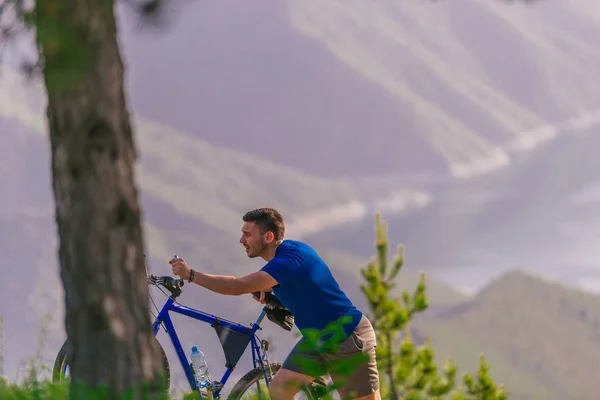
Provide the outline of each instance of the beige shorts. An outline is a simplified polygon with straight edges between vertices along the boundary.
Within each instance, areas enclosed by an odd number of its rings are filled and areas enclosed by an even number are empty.
[[[376,343],[376,336],[373,328],[369,320],[364,315],[357,327],[350,337],[341,343],[339,350],[335,353],[324,353],[310,352],[300,348],[305,342],[304,338],[297,343],[283,363],[283,368],[299,373],[310,375],[306,373],[300,365],[295,361],[297,357],[307,358],[314,362],[318,362],[321,367],[328,370],[327,365],[334,360],[341,360],[354,356],[358,353],[363,353],[369,356],[367,362],[361,364],[352,371],[350,375],[339,375],[329,372],[333,383],[343,385],[337,389],[342,398],[349,396],[353,398],[359,398],[376,392],[379,388],[379,376],[377,366],[375,353]]]

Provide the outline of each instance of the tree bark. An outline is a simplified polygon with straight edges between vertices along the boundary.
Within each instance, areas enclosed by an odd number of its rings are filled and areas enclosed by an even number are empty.
[[[396,384],[395,376],[394,372],[395,368],[394,359],[393,339],[391,331],[387,331],[386,334],[387,358],[387,370],[388,378],[390,385],[390,400],[396,400],[400,399],[400,398]]]
[[[131,390],[136,394],[131,399],[141,398],[142,387],[157,393],[158,376],[163,370],[157,346],[152,334],[149,307],[149,293],[144,265],[141,215],[135,177],[136,154],[124,91],[124,69],[119,50],[113,0],[38,0],[36,4],[37,40],[42,54],[44,78],[48,94],[47,113],[51,143],[53,187],[56,206],[56,217],[60,239],[59,253],[61,276],[65,291],[66,314],[65,323],[70,346],[71,398],[86,398],[81,386],[88,390],[102,388],[108,391],[105,398],[118,399]]]

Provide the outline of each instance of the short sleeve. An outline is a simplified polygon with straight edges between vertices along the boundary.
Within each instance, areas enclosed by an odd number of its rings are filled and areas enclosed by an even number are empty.
[[[260,270],[267,273],[273,277],[279,284],[286,285],[293,281],[293,268],[290,264],[286,262],[285,258],[276,257],[269,262]]]

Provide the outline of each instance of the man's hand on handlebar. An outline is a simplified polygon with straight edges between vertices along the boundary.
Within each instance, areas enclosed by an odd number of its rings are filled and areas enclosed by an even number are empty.
[[[286,308],[277,297],[267,289],[267,290],[252,292],[254,299],[262,304],[266,304],[270,308]]]
[[[174,258],[168,262],[171,264],[173,274],[176,275],[180,276],[183,280],[188,280],[190,276],[190,268],[187,264],[184,259],[180,258]]]

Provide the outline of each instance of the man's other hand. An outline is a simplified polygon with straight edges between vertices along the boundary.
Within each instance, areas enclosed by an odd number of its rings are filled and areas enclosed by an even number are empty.
[[[254,294],[253,297],[254,299],[262,304],[265,304],[265,291],[263,290],[260,291],[260,296],[258,297],[257,298]]]

